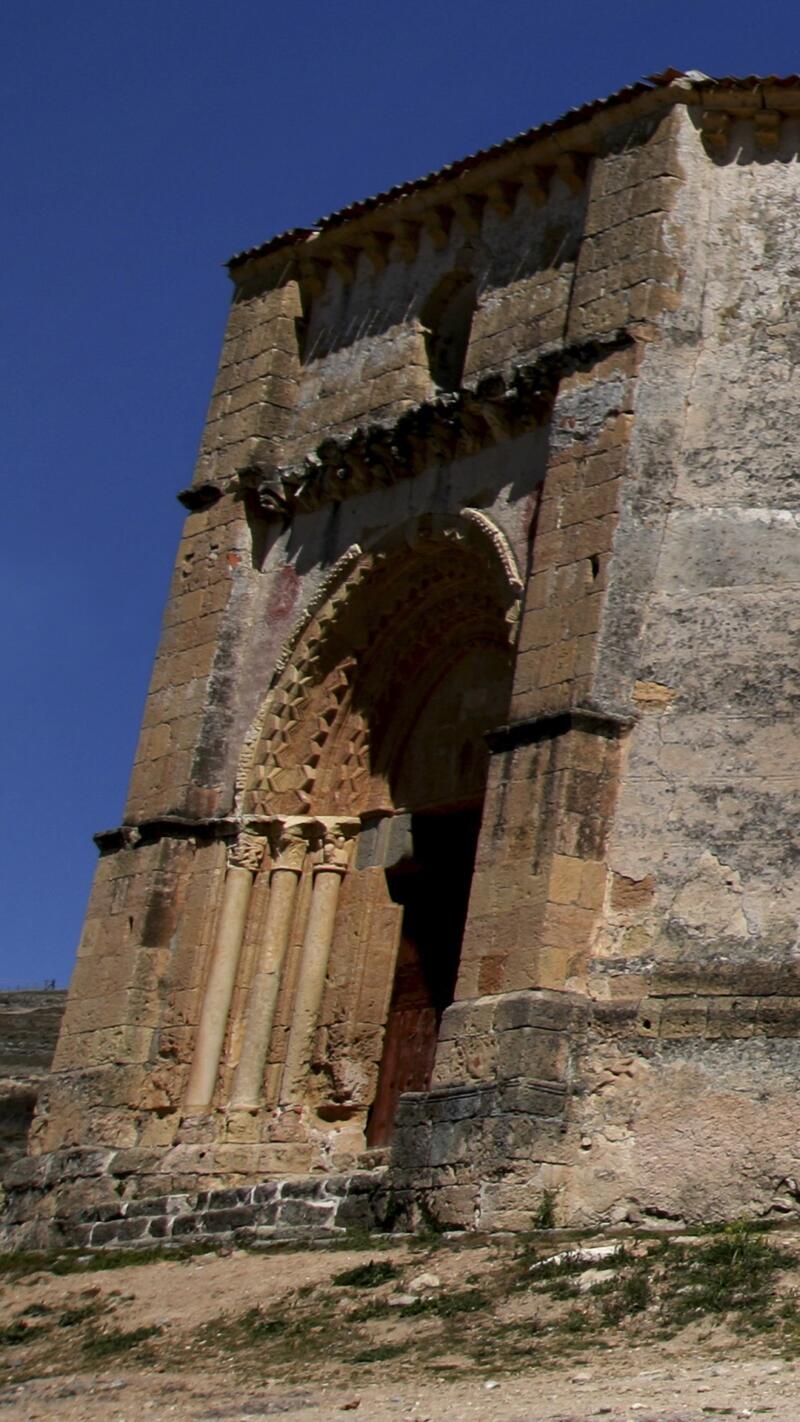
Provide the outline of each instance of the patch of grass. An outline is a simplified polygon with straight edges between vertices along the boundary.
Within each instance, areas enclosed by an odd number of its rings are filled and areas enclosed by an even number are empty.
[[[559,1300],[564,1300],[576,1297],[581,1293],[579,1286],[568,1277],[563,1276],[551,1280],[547,1280],[545,1284],[545,1288],[552,1298]]]
[[[96,1301],[84,1305],[66,1309],[58,1316],[57,1323],[59,1327],[66,1328],[79,1325],[97,1317],[103,1310],[102,1305]]]
[[[46,1331],[45,1327],[41,1325],[27,1325],[20,1319],[3,1328],[0,1328],[0,1346],[16,1346],[26,1344]]]
[[[398,1278],[400,1274],[398,1267],[388,1260],[372,1260],[332,1276],[331,1282],[335,1287],[374,1288]]]
[[[289,1326],[287,1319],[269,1312],[257,1304],[235,1319],[235,1326],[244,1342],[259,1343],[265,1340],[279,1337],[286,1333]]]
[[[425,1314],[446,1318],[462,1314],[481,1311],[491,1312],[492,1301],[488,1293],[480,1289],[468,1289],[421,1298],[397,1310],[401,1317],[407,1317]]]
[[[622,1273],[610,1282],[601,1303],[601,1315],[606,1324],[615,1324],[631,1314],[642,1312],[647,1309],[652,1299],[651,1287],[646,1270],[646,1261],[638,1261],[638,1265]]]
[[[56,1256],[52,1253],[48,1255],[31,1251],[14,1251],[12,1252],[0,1252],[0,1274],[13,1278],[43,1271],[49,1271],[52,1263]]]
[[[364,1348],[352,1355],[351,1362],[358,1364],[370,1364],[376,1362],[385,1361],[396,1357],[408,1351],[408,1345],[404,1342],[396,1342],[394,1343],[386,1343]]]
[[[585,1310],[577,1309],[572,1309],[564,1318],[561,1326],[565,1332],[572,1334],[585,1332],[591,1325],[592,1321],[590,1316]]]
[[[682,1323],[706,1314],[722,1314],[747,1311],[751,1324],[755,1314],[772,1302],[775,1273],[796,1263],[793,1257],[771,1243],[745,1221],[736,1221],[717,1230],[708,1243],[693,1249],[688,1256],[683,1250],[666,1251],[663,1310],[668,1321]]]
[[[0,1277],[14,1278],[39,1273],[63,1276],[79,1273],[105,1271],[134,1266],[143,1266],[163,1259],[180,1260],[213,1250],[212,1243],[197,1242],[178,1246],[156,1245],[140,1249],[98,1250],[91,1252],[87,1250],[19,1251],[0,1253]]]
[[[160,1334],[162,1330],[158,1325],[149,1325],[130,1330],[110,1330],[100,1333],[92,1333],[83,1341],[83,1353],[89,1358],[96,1360],[123,1354],[136,1348],[141,1344]]]
[[[250,1351],[271,1367],[301,1359],[306,1366],[311,1353],[322,1354],[330,1347],[341,1347],[340,1327],[333,1309],[306,1308],[296,1304],[273,1310],[256,1304],[233,1318],[224,1315],[204,1327],[200,1332],[204,1348],[229,1354]]]
[[[578,1275],[595,1266],[595,1261],[582,1258],[579,1250],[565,1252],[551,1259],[545,1258],[540,1264],[537,1258],[531,1259],[527,1254],[520,1257],[520,1261],[527,1270],[531,1286],[544,1281],[560,1280],[568,1276]]]

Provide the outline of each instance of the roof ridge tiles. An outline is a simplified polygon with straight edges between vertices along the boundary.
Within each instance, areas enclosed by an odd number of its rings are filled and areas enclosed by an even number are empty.
[[[586,122],[602,111],[629,103],[640,96],[666,89],[673,91],[677,102],[700,89],[757,89],[764,86],[789,87],[800,85],[800,75],[774,76],[709,76],[699,70],[683,70],[668,68],[659,73],[647,76],[608,95],[568,109],[556,119],[538,125],[446,164],[415,179],[393,185],[387,189],[364,199],[357,200],[318,219],[313,225],[290,228],[253,247],[235,254],[226,262],[231,273],[254,259],[302,243],[373,211],[454,179],[486,162],[512,152],[516,149],[558,135],[561,131]]]

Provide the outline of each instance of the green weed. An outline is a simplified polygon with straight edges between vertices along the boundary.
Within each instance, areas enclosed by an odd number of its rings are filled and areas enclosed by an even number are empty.
[[[0,1346],[15,1346],[27,1344],[46,1331],[42,1325],[27,1325],[22,1320],[18,1320],[0,1330]]]
[[[372,1260],[332,1276],[331,1283],[336,1287],[374,1288],[398,1278],[401,1271],[390,1260]]]
[[[160,1334],[163,1330],[155,1324],[130,1330],[111,1330],[100,1333],[92,1333],[83,1341],[83,1351],[86,1357],[96,1360],[120,1355],[136,1348],[141,1344]]]
[[[98,1302],[93,1302],[86,1305],[65,1309],[58,1318],[57,1323],[59,1327],[66,1328],[76,1326],[95,1318],[103,1311],[103,1306]]]
[[[773,1245],[745,1221],[737,1221],[718,1230],[707,1243],[696,1248],[687,1256],[682,1250],[668,1257],[664,1286],[664,1311],[672,1321],[685,1322],[705,1314],[723,1314],[737,1311],[755,1314],[772,1301],[775,1274],[795,1262],[792,1257]]]
[[[420,1315],[431,1315],[446,1318],[467,1313],[491,1310],[492,1302],[488,1294],[481,1289],[470,1289],[416,1299],[413,1304],[407,1305],[398,1311],[404,1317]]]

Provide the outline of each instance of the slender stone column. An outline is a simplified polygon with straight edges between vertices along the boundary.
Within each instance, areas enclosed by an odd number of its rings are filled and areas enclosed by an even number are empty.
[[[268,830],[274,859],[270,879],[270,891],[264,935],[264,948],[257,962],[250,988],[241,1053],[234,1080],[231,1103],[233,1109],[254,1108],[262,1101],[265,1063],[272,1032],[275,1010],[293,918],[297,889],[311,835],[317,828],[317,822],[303,817],[276,819]]]
[[[349,818],[321,818],[316,821],[321,837],[321,849],[314,870],[314,884],[303,944],[296,996],[281,1087],[281,1102],[287,1104],[299,1104],[304,1098],[313,1047],[313,1041],[323,997],[341,882],[347,870],[354,837],[360,828],[359,819]]]
[[[208,1109],[213,1098],[245,927],[254,877],[260,866],[266,845],[266,838],[244,831],[228,852],[228,864],[211,965],[203,999],[186,1095],[185,1112],[192,1115],[201,1114]]]

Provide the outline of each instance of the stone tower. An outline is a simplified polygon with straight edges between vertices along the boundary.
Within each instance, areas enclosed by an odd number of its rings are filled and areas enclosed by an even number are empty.
[[[714,80],[670,71],[481,153],[241,253],[230,262],[234,298],[181,542],[122,827],[97,836],[101,856],[55,1062],[24,1159],[9,1176],[9,1237],[84,1242],[253,1231],[258,1235],[427,1217],[454,1227],[530,1227],[547,1195],[561,1224],[682,1220],[794,1210],[800,1197],[800,882],[794,817],[800,759],[798,456],[791,392],[800,349],[796,215],[800,193],[800,80]]]

